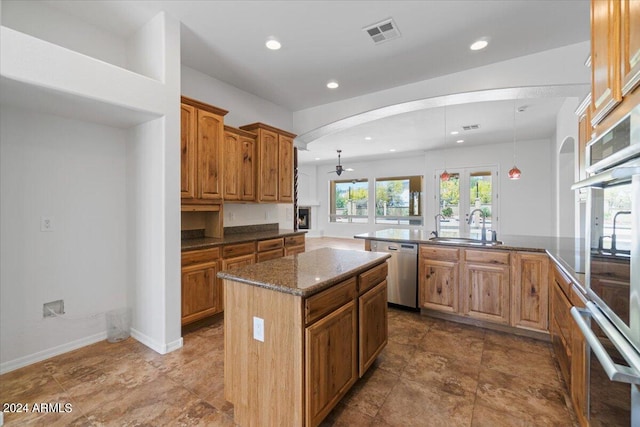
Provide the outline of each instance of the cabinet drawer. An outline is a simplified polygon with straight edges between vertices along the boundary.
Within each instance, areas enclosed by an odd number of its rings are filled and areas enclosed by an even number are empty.
[[[559,267],[554,266],[553,271],[553,280],[556,284],[562,291],[567,298],[571,295],[571,281],[557,268]]]
[[[215,248],[200,250],[191,251],[182,253],[182,267],[211,262],[219,259],[220,255],[220,247]]]
[[[284,251],[283,247],[278,249],[274,249],[269,251],[259,252],[257,255],[257,262],[260,262],[269,260],[283,257],[284,255]]]
[[[284,239],[282,238],[275,238],[277,239],[273,239],[258,241],[257,244],[257,251],[260,252],[269,251],[275,249],[283,248],[284,244]]]
[[[459,260],[459,255],[460,249],[454,248],[442,248],[429,245],[421,245],[419,250],[420,252],[420,257],[423,258],[433,260],[451,261],[455,261]]]
[[[358,289],[360,294],[365,292],[372,287],[376,285],[386,279],[388,274],[388,266],[387,262],[385,262],[359,275],[359,285]]]
[[[301,246],[297,246],[287,247],[284,249],[285,253],[285,256],[293,255],[305,252],[305,245],[299,245]]]
[[[251,254],[255,252],[255,242],[250,242],[246,243],[236,244],[231,245],[227,245],[223,247],[223,257],[226,258],[235,257],[237,256]]]
[[[284,238],[284,243],[285,247],[297,246],[304,245],[305,243],[305,236],[303,235],[296,235],[292,236],[289,236]]]
[[[469,262],[474,262],[496,264],[501,264],[508,265],[510,256],[509,252],[490,250],[465,250],[465,260]]]
[[[305,300],[305,322],[307,325],[312,323],[327,314],[335,310],[346,303],[352,300],[356,297],[356,278],[353,277],[324,291]]]

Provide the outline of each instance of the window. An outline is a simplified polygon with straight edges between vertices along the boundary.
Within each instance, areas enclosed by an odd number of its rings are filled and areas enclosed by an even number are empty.
[[[379,224],[418,225],[423,225],[422,208],[422,192],[423,176],[410,176],[407,177],[377,178],[375,188],[376,195],[375,202],[375,222]]]
[[[368,223],[368,180],[364,179],[358,180],[336,180],[330,182],[330,204],[331,208],[330,217],[330,222],[347,223]]]
[[[436,219],[441,237],[452,237],[467,236],[480,239],[481,235],[483,215],[487,238],[491,230],[496,230],[497,226],[496,203],[496,182],[493,177],[497,175],[497,168],[474,168],[468,169],[449,170],[449,177],[444,181],[440,176],[441,171],[436,172],[436,178],[438,183],[439,215]],[[473,220],[469,221],[470,212],[474,212]]]

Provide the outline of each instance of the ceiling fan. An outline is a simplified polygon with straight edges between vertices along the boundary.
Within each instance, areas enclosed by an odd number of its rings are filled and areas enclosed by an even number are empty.
[[[336,169],[334,171],[330,171],[327,173],[335,173],[339,176],[345,171],[350,172],[355,170],[351,168],[344,168],[341,164],[341,151],[343,150],[337,150],[338,156],[338,165],[336,165]]]

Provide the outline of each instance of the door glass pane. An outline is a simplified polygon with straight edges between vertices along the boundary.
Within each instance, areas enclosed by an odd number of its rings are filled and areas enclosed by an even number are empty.
[[[490,230],[492,230],[492,204],[493,196],[492,175],[491,171],[471,172],[469,179],[469,214],[475,210],[480,210],[475,212],[471,221],[469,229],[470,237],[480,239],[482,226],[482,216],[484,216],[487,240],[490,238]]]
[[[456,237],[460,236],[460,209],[460,173],[450,173],[449,178],[445,180],[440,177],[439,193],[440,209],[439,213],[443,216],[438,216],[440,233],[440,237]]]

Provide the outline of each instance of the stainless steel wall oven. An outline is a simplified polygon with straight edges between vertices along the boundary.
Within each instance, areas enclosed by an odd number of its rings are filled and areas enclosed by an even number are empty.
[[[640,426],[640,176],[640,105],[608,132],[587,146],[587,157],[589,178],[574,185],[574,189],[588,187],[586,228],[585,232],[586,250],[586,270],[585,309],[572,308],[572,314],[586,339],[589,365],[588,393],[589,421],[592,426]]]

